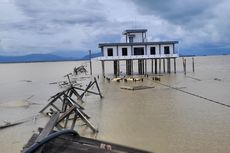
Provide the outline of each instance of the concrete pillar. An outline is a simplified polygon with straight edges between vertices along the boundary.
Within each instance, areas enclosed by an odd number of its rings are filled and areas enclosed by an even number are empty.
[[[147,74],[147,59],[145,59],[145,67],[144,65],[145,69],[145,74]]]
[[[159,74],[161,74],[161,59],[159,59]]]
[[[167,73],[171,73],[171,67],[170,58],[168,58],[167,61]]]
[[[131,75],[133,75],[133,60],[131,60]]]
[[[139,75],[143,75],[144,73],[144,60],[140,59],[138,61],[138,71]]]
[[[120,60],[115,60],[114,63],[114,74],[116,77],[120,75],[119,61]]]
[[[132,75],[132,60],[126,60],[126,75]]]
[[[155,74],[157,74],[157,59],[155,59]]]
[[[176,73],[176,58],[174,58],[174,73]]]
[[[163,59],[163,71],[165,74],[165,59]]]
[[[153,75],[153,59],[151,59],[151,72]]]

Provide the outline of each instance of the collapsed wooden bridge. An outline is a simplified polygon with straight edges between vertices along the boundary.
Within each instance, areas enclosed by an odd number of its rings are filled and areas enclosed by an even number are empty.
[[[54,131],[54,127],[58,127],[59,121],[63,119],[64,115],[60,116],[60,112],[54,112],[52,116],[48,123],[46,125],[44,129],[39,129],[40,134],[33,134],[33,135],[28,142],[23,148],[22,153],[110,153],[108,152],[115,153],[149,153],[149,152],[124,146],[111,143],[103,141],[93,139],[82,137],[76,132],[77,131],[66,129],[68,130]]]

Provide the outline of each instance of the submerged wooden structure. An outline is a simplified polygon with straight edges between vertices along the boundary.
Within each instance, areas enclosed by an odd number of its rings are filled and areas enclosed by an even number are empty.
[[[80,105],[84,102],[82,98],[86,95],[84,94],[89,93],[94,94],[100,96],[100,98],[103,98],[99,86],[95,77],[94,76],[94,81],[90,81],[88,85],[87,85],[85,89],[81,88],[82,87],[74,86],[71,82],[71,80],[69,74],[65,75],[67,76],[69,82],[69,86],[64,90],[54,95],[49,99],[49,103],[43,108],[39,112],[42,113],[49,108],[49,112],[46,114],[51,115],[55,112],[63,113],[60,117],[57,122],[57,127],[59,130],[64,129],[66,129],[70,123],[71,122],[72,122],[70,128],[70,129],[74,129],[77,119],[81,119],[85,124],[87,126],[94,132],[98,132],[98,131],[89,120],[91,118],[85,113],[84,112],[84,107]],[[97,88],[97,93],[96,91],[92,91],[91,89],[94,84]],[[64,121],[63,125],[59,124]],[[72,116],[72,120],[68,119]]]
[[[33,134],[29,141],[25,145],[20,153],[110,153],[149,153],[145,151],[128,147],[107,142],[88,138],[80,136],[75,130],[76,121],[80,120],[95,133],[99,130],[89,121],[90,117],[84,112],[84,107],[80,104],[84,103],[83,98],[87,92],[89,93],[97,95],[103,98],[98,84],[96,78],[89,82],[89,84],[84,88],[78,86],[74,86],[70,78],[70,74],[65,75],[68,79],[68,85],[66,89],[54,95],[49,99],[49,103],[43,108],[41,109],[40,113],[43,113],[49,109],[49,111],[45,113],[51,117],[47,124],[46,124],[44,128],[38,128],[39,133]],[[90,90],[94,84],[96,87],[97,91]]]
[[[51,118],[44,128],[45,129],[39,129],[40,134],[34,134],[23,148],[24,149],[20,152],[23,153],[110,153],[108,152],[115,153],[149,153],[149,152],[120,145],[103,141],[82,137],[75,131],[74,130],[70,130],[54,131],[54,128],[57,127],[58,123],[61,118],[59,112],[55,112],[52,116]]]

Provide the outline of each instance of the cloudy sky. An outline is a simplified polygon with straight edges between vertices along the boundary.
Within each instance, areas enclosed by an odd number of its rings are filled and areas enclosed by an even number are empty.
[[[180,44],[180,51],[190,53],[197,52],[205,50],[211,52],[225,50],[230,50],[230,1],[228,0],[136,0],[0,0],[0,55],[21,55],[33,53],[46,53],[72,51],[87,51],[90,49],[94,51],[98,51],[98,43],[103,42],[118,42],[123,41],[121,34],[123,30],[134,28],[144,28],[148,29],[147,37],[148,41],[171,40],[179,40]]]

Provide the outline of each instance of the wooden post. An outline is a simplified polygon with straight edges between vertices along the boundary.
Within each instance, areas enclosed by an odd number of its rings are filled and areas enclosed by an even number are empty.
[[[102,65],[102,72],[103,78],[105,76],[105,72],[104,61],[101,61]]]
[[[174,73],[176,73],[176,58],[174,58]]]
[[[195,66],[194,61],[194,57],[192,57],[192,67],[194,73],[195,71]]]
[[[95,77],[94,76],[94,80],[99,93],[101,99],[102,97],[103,99],[103,97],[100,90],[99,86]]]
[[[184,73],[186,76],[186,59],[185,58],[181,58],[183,59],[183,65]]]
[[[92,68],[91,55],[91,50],[89,50],[89,56],[90,60],[89,58],[90,62],[90,75],[92,75]]]

